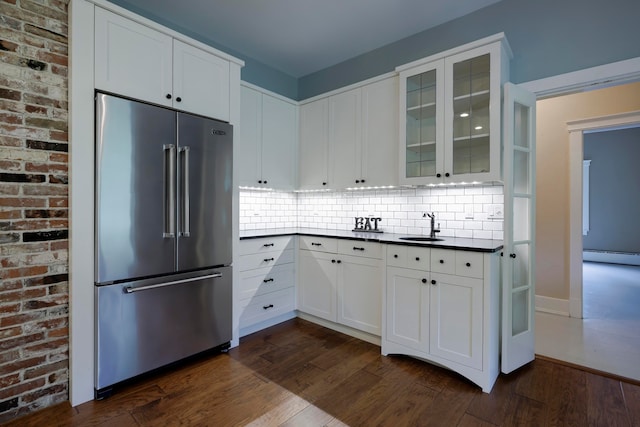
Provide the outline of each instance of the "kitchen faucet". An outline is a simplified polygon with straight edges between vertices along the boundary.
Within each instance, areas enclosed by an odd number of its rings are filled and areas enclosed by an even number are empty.
[[[431,214],[426,213],[422,216],[428,216],[430,219],[430,238],[435,239],[436,233],[440,233],[440,229],[435,229],[435,213],[432,212]],[[440,224],[438,224],[439,228]]]

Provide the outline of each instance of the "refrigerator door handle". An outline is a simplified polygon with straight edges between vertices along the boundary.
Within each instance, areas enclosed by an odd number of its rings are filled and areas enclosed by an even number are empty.
[[[181,229],[179,232],[179,236],[184,237],[190,237],[190,205],[189,182],[189,160],[190,146],[184,146],[179,149],[181,154],[182,162],[182,191],[181,222]]]
[[[175,215],[176,209],[175,205],[176,193],[176,184],[175,180],[176,172],[176,147],[172,143],[163,145],[165,167],[164,168],[164,200],[163,202],[165,210],[164,215],[164,225],[163,238],[175,238]]]
[[[222,277],[222,273],[214,273],[208,275],[200,276],[187,279],[161,283],[157,284],[137,287],[133,287],[129,286],[123,288],[125,293],[130,294],[136,292],[144,291],[154,289],[186,283],[208,279],[218,278]]]

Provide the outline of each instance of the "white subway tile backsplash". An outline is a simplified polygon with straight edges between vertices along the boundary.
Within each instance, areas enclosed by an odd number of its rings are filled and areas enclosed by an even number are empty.
[[[374,216],[383,218],[379,225],[384,231],[405,234],[428,234],[430,229],[430,220],[423,214],[432,212],[436,213],[436,227],[440,223],[441,236],[450,237],[489,238],[501,240],[503,236],[503,221],[489,218],[490,205],[503,204],[504,200],[502,185],[476,186],[466,187],[366,190],[335,192],[311,192],[295,193],[240,190],[240,230],[250,230],[264,228],[297,227],[310,227],[340,230],[351,230],[354,226],[354,216]],[[467,218],[471,212],[473,218]]]

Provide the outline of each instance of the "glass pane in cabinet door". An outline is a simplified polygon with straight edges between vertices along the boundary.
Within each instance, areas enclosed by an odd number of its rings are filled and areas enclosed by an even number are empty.
[[[513,293],[512,318],[512,337],[529,330],[529,299],[530,289],[523,289]]]
[[[406,96],[407,100],[406,129],[406,177],[415,177],[435,175],[435,150],[436,128],[436,70],[431,70],[424,73],[407,78],[407,91]]]
[[[454,74],[453,91],[454,95],[453,142],[453,174],[489,172],[490,168],[490,151],[489,106],[490,98],[489,87],[490,65],[490,55],[488,54],[454,64],[453,70]]]

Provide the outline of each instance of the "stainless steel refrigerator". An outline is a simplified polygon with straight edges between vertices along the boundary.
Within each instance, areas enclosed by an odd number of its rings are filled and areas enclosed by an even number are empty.
[[[95,239],[96,371],[95,386],[97,398],[108,395],[113,384],[209,349],[228,347],[232,332],[231,268],[232,256],[232,128],[230,124],[110,95],[96,93],[96,174]]]

